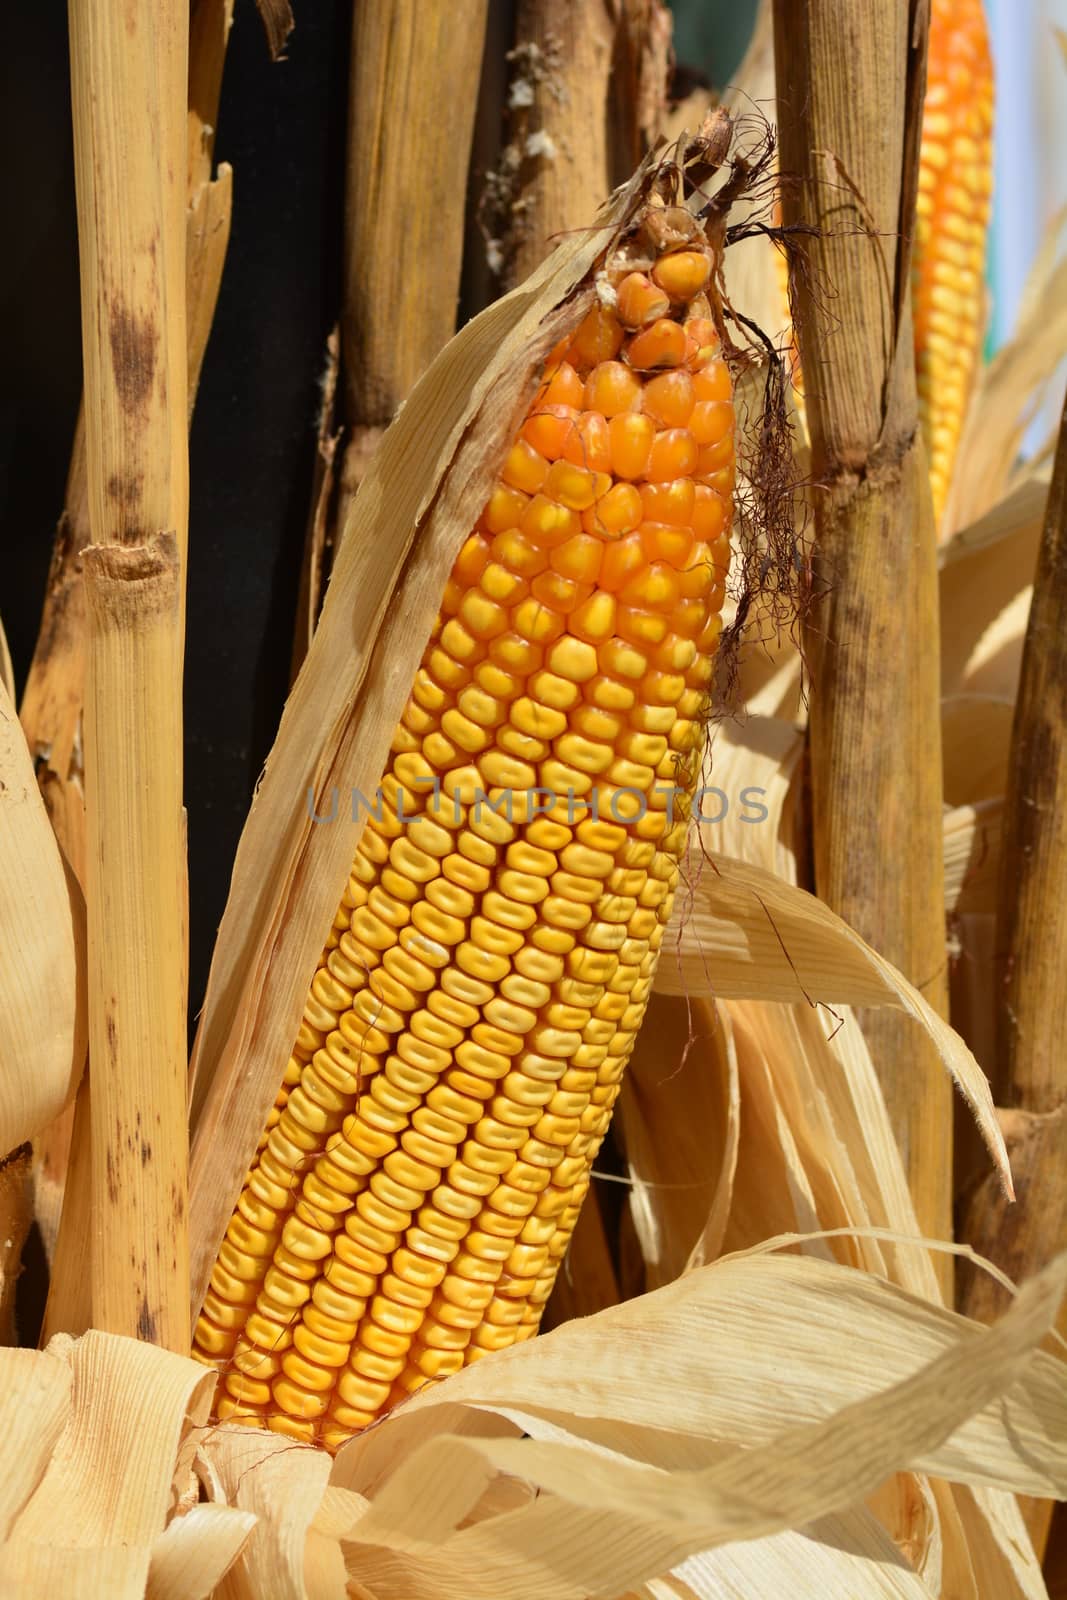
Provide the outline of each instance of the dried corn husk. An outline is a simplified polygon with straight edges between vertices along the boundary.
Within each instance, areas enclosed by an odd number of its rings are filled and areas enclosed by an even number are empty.
[[[1000,1586],[974,1590],[988,1600],[1040,1595],[1023,1542],[1009,1561],[1012,1492],[1067,1493],[1067,1399],[1055,1360],[1038,1350],[1067,1282],[1067,1258],[1060,1258],[1021,1292],[1002,1321],[988,1331],[869,1274],[787,1250],[789,1238],[705,1266],[662,1289],[494,1357],[423,1393],[346,1447],[333,1464],[318,1450],[231,1427],[204,1430],[211,1378],[191,1360],[95,1331],[37,1352],[0,1351],[0,1401],[12,1451],[0,1499],[0,1574],[10,1595],[43,1593],[180,1600],[213,1592],[227,1600],[339,1600],[347,1592],[371,1600],[498,1600],[503,1592],[534,1600],[735,1594],[770,1600],[790,1570],[789,1595],[841,1594],[852,1599],[936,1596],[938,1559],[896,1546],[863,1498],[896,1471],[938,1474],[939,1493],[917,1492],[924,1522],[982,1552]]]
[[[4,1156],[41,1131],[72,1097],[84,1062],[86,1032],[84,970],[84,909],[76,883],[67,873],[34,778],[32,761],[10,695],[0,682],[0,950],[0,1155]]]

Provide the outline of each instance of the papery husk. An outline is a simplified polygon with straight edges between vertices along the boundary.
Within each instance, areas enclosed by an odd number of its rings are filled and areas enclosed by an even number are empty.
[[[987,1080],[968,1049],[912,986],[821,901],[758,867],[691,850],[691,884],[679,898],[682,902],[676,934],[664,942],[656,980],[659,992],[686,995],[710,994],[720,998],[783,1001],[830,1008],[841,1004],[902,1009],[920,1024],[969,1105],[1006,1186],[1010,1184],[1002,1137],[997,1126]]]
[[[950,919],[967,914],[990,914],[994,911],[1001,838],[1002,798],[997,796],[946,811],[944,819],[946,906]]]
[[[730,1210],[740,1142],[740,1086],[730,1011],[705,999],[690,999],[653,993],[625,1076],[616,1113],[616,1126],[624,1145],[630,1189],[629,1206],[643,1258],[645,1287],[656,1288],[680,1276],[700,1240],[705,1261],[720,1253]]]
[[[986,693],[1014,700],[1033,575],[1048,489],[1047,478],[1036,474],[1028,478],[984,516],[963,529],[941,546],[940,599],[942,650],[942,694],[948,696],[964,693]]]
[[[14,1464],[0,1487],[0,1574],[12,1595],[37,1595],[47,1581],[72,1595],[188,1600],[211,1592],[226,1600],[494,1600],[575,1600],[713,1592],[770,1600],[793,1558],[794,1595],[839,1592],[849,1600],[936,1595],[860,1502],[896,1471],[936,1474],[967,1521],[966,1538],[1000,1576],[1000,1587],[975,1591],[984,1600],[1036,1599],[1024,1547],[1009,1559],[1012,1493],[1067,1493],[1067,1398],[1055,1360],[1038,1350],[1067,1283],[1067,1257],[1022,1289],[1009,1313],[989,1331],[865,1272],[786,1251],[809,1243],[794,1235],[698,1269],[660,1290],[497,1355],[421,1393],[346,1446],[333,1464],[323,1451],[233,1426],[204,1429],[213,1376],[186,1358],[96,1332],[37,1351],[0,1352],[0,1405]],[[208,1503],[197,1505],[193,1469]],[[951,1502],[939,1514],[949,1531]]]
[[[1026,1287],[993,1336],[870,1277],[827,1263],[763,1253],[720,1261],[658,1292],[564,1328],[430,1389],[341,1451],[332,1481],[370,1499],[369,1510],[353,1499],[353,1525],[343,1543],[351,1574],[366,1596],[477,1600],[515,1591],[528,1600],[619,1594],[706,1548],[773,1534],[849,1508],[894,1470],[905,1465],[977,1484],[1066,1481],[1067,1435],[1057,1441],[1057,1419],[1067,1403],[1051,1359],[1033,1351],[1055,1313],[1067,1262]],[[500,1472],[540,1491],[462,1527]],[[461,1408],[490,1414],[480,1422]]]
[[[67,872],[34,777],[32,760],[10,696],[0,683],[0,951],[0,1159],[40,1132],[72,1098],[84,1063],[86,1036],[84,909],[77,885]]]
[[[144,1344],[93,1331],[74,1342],[60,1335],[44,1352],[0,1351],[0,1411],[11,1456],[0,1489],[0,1586],[13,1600],[55,1593],[87,1600],[199,1600],[213,1591],[251,1531],[253,1518],[239,1510],[197,1506],[192,1467],[197,1431],[206,1421],[213,1378],[195,1363]]]
[[[308,1598],[304,1575],[305,1542],[309,1526],[319,1510],[330,1474],[331,1461],[324,1451],[297,1448],[279,1436],[243,1429],[212,1430],[201,1443],[199,1457],[211,1497],[255,1516],[255,1529],[242,1556],[217,1593],[217,1600],[296,1600]],[[343,1567],[339,1560],[335,1564],[343,1596]]]

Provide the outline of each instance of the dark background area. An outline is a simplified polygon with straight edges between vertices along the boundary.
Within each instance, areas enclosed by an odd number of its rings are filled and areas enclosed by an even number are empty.
[[[286,693],[326,338],[339,309],[346,81],[351,0],[301,0],[283,60],[272,64],[253,0],[237,0],[224,76],[215,155],[235,169],[232,233],[190,435],[191,496],[185,691],[185,793],[189,819],[191,1028],[202,999],[214,936],[225,902],[233,856],[252,791],[273,737]],[[20,694],[35,642],[81,389],[79,293],[65,5],[62,0],[37,0],[34,5],[8,8],[0,70],[0,140],[6,235],[0,261],[3,368],[0,388],[0,607]],[[753,0],[675,0],[678,52],[722,81],[735,69],[750,28]],[[510,0],[489,0],[498,13]]]

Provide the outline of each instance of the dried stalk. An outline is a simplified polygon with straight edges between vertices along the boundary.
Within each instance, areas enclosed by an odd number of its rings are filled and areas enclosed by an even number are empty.
[[[519,0],[509,102],[511,114],[510,139],[494,178],[502,238],[492,243],[507,285],[517,284],[548,254],[560,232],[592,225],[602,202],[633,170],[653,142],[665,107],[671,19],[661,0],[595,0],[579,6],[568,0]]]
[[[89,536],[83,415],[79,415],[63,513],[57,533],[40,632],[21,708],[21,720],[36,761],[37,778],[62,848],[80,880],[84,880],[84,784],[81,725],[85,666],[85,604],[81,557]],[[186,269],[188,396],[190,417],[219,290],[228,242],[232,196],[232,170],[224,163],[212,179],[215,128],[233,0],[194,0],[189,48]],[[35,1143],[34,1210],[48,1256],[55,1256],[75,1111],[74,1103]],[[80,1328],[87,1324],[87,1287],[78,1273],[59,1283],[60,1304],[50,1300],[48,1320],[57,1315],[63,1327]],[[73,1206],[67,1225],[78,1230],[68,1249],[75,1260],[88,1249],[88,1216],[84,1203]],[[82,1308],[61,1303],[68,1295],[81,1296]]]
[[[184,559],[188,520],[185,171],[188,10],[184,0],[128,4],[120,15],[85,0],[70,0],[71,70],[81,275],[89,525],[94,543],[83,552],[88,624],[85,704],[86,874],[89,950],[89,1024],[94,1106],[91,1159],[93,1320],[99,1327],[183,1350],[188,1340],[187,1146],[185,1131],[185,1000],[181,946],[184,865],[181,801],[181,692]]]
[[[487,0],[460,0],[448,8],[419,6],[418,0],[387,0],[382,4],[353,6],[345,230],[345,284],[342,326],[343,400],[349,435],[344,468],[344,493],[353,493],[382,432],[419,377],[455,330],[469,158],[486,26]]]
[[[812,663],[811,749],[815,872],[818,894],[912,979],[937,1009],[945,1005],[945,974],[935,539],[927,469],[918,432],[908,285],[925,49],[925,7],[920,0],[895,0],[859,11],[849,0],[775,0],[775,31],[782,169],[802,181],[783,185],[784,222],[816,224],[821,232],[804,244],[802,271],[793,270],[793,290],[813,448],[816,588],[827,592],[814,611],[807,641]],[[915,1041],[885,1013],[864,1025],[904,1157],[920,1223],[929,1233],[946,1238],[951,1232],[951,1105],[948,1085],[927,1051],[916,1060]]]
[[[993,1095],[1002,1108],[1015,1179],[1018,1203],[1009,1207],[984,1182],[970,1195],[963,1222],[965,1237],[1017,1281],[1030,1277],[1067,1244],[1067,1071],[1063,1051],[1067,1014],[1063,976],[1067,961],[1067,653],[1067,413],[1065,406],[1037,564],[1014,720],[1002,836],[997,935],[997,1048]],[[985,1322],[1000,1314],[1007,1296],[988,1275],[970,1269],[961,1274],[961,1310]],[[1051,1501],[1033,1501],[1026,1515],[1039,1554],[1048,1535]],[[1061,1328],[1067,1331],[1067,1311],[1061,1317]]]

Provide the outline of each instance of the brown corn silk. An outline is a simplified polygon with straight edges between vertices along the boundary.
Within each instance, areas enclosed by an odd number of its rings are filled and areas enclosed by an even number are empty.
[[[993,78],[988,32],[982,0],[932,0],[925,98],[922,131],[913,278],[914,335],[920,419],[928,454],[936,516],[940,520],[946,501],[983,329],[984,264],[992,187]]]
[[[727,572],[734,469],[733,393],[712,306],[718,251],[686,211],[658,210],[597,276],[598,304],[556,348],[479,521],[457,557],[377,794],[363,798],[369,812],[346,890],[316,973],[274,1110],[222,1244],[195,1334],[194,1354],[220,1371],[217,1415],[335,1447],[421,1385],[534,1334],[574,1227],[646,1005],[685,847]]]

